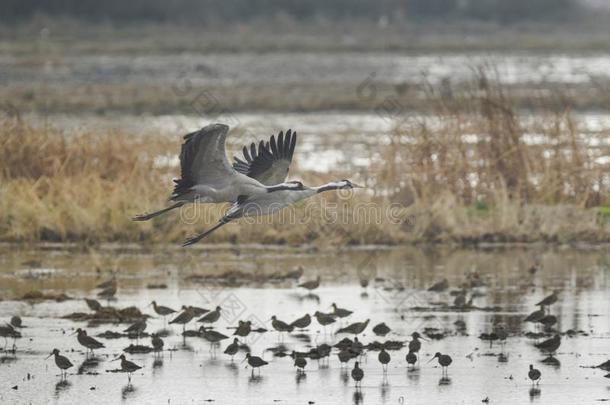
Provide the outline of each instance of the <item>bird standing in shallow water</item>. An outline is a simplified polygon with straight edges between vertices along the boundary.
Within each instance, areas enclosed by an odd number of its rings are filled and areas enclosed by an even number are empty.
[[[22,328],[22,318],[17,315],[13,316],[12,316],[10,320],[10,325],[15,328]]]
[[[169,322],[171,324],[182,324],[183,326],[183,335],[184,333],[186,324],[190,322],[194,317],[195,315],[195,311],[193,308],[189,307],[184,307],[182,312]]]
[[[92,355],[94,354],[93,350],[96,349],[103,348],[106,346],[100,342],[96,339],[90,336],[88,336],[86,331],[80,328],[78,328],[75,333],[77,334],[77,339],[79,343],[90,351]]]
[[[343,328],[341,328],[335,333],[350,333],[355,335],[359,335],[360,334],[365,330],[369,323],[370,319],[365,320],[367,321],[353,323]]]
[[[158,334],[154,333],[151,336],[151,343],[154,350],[157,354],[161,353],[163,350],[164,345],[164,341],[162,339]]]
[[[234,338],[233,343],[230,344],[225,348],[224,353],[231,356],[231,361],[233,361],[234,355],[238,352],[239,348],[239,340],[236,338]]]
[[[344,318],[349,316],[354,312],[343,308],[337,307],[338,306],[334,303],[331,304],[331,305],[333,309],[333,315],[334,315],[340,318]]]
[[[406,356],[405,358],[408,364],[414,367],[415,363],[419,360],[415,352],[409,351]]]
[[[351,375],[356,384],[357,389],[361,384],[361,382],[364,376],[364,372],[363,371],[359,366],[359,362],[355,362],[354,367],[355,368],[351,371]]]
[[[528,376],[531,381],[533,386],[534,384],[538,385],[541,378],[541,372],[537,369],[535,369],[530,363],[529,368]]]
[[[96,312],[102,309],[102,305],[97,300],[93,299],[84,298],[85,301],[90,310]]]
[[[306,314],[302,317],[297,319],[290,324],[293,327],[299,329],[303,329],[308,327],[311,323],[311,316],[308,314]]]
[[[384,322],[378,324],[372,329],[374,333],[378,336],[384,336],[388,334],[391,330]]]
[[[449,365],[453,364],[452,363],[452,358],[448,355],[437,352],[435,355],[429,362],[433,361],[434,359],[438,359],[439,366],[440,364],[442,368],[442,373],[446,375],[448,370]]]
[[[305,373],[305,368],[307,364],[305,357],[298,355],[293,350],[292,355],[294,358],[294,366],[297,367],[297,372],[301,373]]]
[[[238,326],[234,332],[233,336],[237,336],[246,337],[250,334],[251,330],[251,324],[252,324],[250,320],[246,321],[241,321],[240,319]]]
[[[131,382],[131,374],[136,371],[142,368],[142,367],[132,362],[127,360],[124,354],[120,354],[122,355],[112,361],[122,360],[121,361],[121,369],[119,369],[123,372],[126,372],[128,375],[128,381]]]
[[[561,344],[561,340],[560,335],[556,334],[555,336],[538,344],[534,345],[536,347],[542,351],[549,354],[549,357],[553,357],[553,356]]]
[[[245,358],[242,362],[247,360],[248,364],[252,367],[252,375],[254,375],[254,370],[258,368],[259,368],[259,374],[260,372],[260,367],[261,367],[268,364],[268,362],[257,356],[253,356],[252,357],[250,353],[247,353]]]
[[[147,326],[146,320],[145,319],[141,319],[128,327],[123,331],[126,333],[130,336],[135,334],[136,338],[136,342],[137,344],[142,333],[143,333]]]
[[[312,291],[316,289],[320,286],[320,282],[321,280],[320,276],[317,276],[315,280],[312,280],[304,282],[298,285],[298,287],[299,287]]]
[[[67,371],[65,371],[73,366],[73,365],[70,360],[66,357],[62,355],[58,354],[60,353],[58,349],[53,349],[53,350],[50,354],[46,359],[47,359],[52,356],[54,356],[55,363],[57,366],[61,371],[61,376],[64,380],[67,376]]]
[[[163,317],[164,323],[166,320],[166,316],[170,315],[176,312],[178,312],[177,311],[165,306],[157,305],[156,301],[153,300],[151,303],[156,314],[157,314]]]
[[[535,305],[543,307],[547,307],[555,303],[558,299],[558,294],[561,292],[558,290],[554,290],[553,293],[546,297]]]
[[[219,320],[220,316],[221,308],[222,307],[218,306],[214,310],[209,312],[199,319],[198,318],[197,322],[208,323],[214,323]]]
[[[390,354],[386,351],[383,347],[378,355],[378,359],[381,364],[382,364],[383,372],[384,374],[387,373],[387,366],[391,359],[391,358]]]

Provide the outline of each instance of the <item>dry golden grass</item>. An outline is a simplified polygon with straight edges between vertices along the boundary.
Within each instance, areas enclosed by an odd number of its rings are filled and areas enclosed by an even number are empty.
[[[225,227],[209,237],[209,242],[251,242],[299,244],[357,244],[418,242],[541,241],[610,241],[610,185],[608,165],[594,161],[597,157],[610,156],[610,148],[604,143],[588,146],[568,111],[528,121],[517,114],[498,86],[490,85],[482,74],[475,87],[463,89],[459,95],[447,96],[428,95],[435,122],[402,121],[390,136],[390,144],[374,157],[366,177],[370,189],[349,195],[327,193],[272,217],[259,219],[266,226],[254,226],[245,219]],[[222,214],[223,206],[192,206],[145,223],[131,222],[132,215],[164,206],[178,168],[160,164],[158,156],[174,156],[182,139],[152,134],[145,136],[101,132],[66,134],[58,130],[29,127],[17,117],[0,122],[0,241],[74,241],[88,243],[107,241],[144,242],[180,242],[187,234],[207,228]],[[348,176],[344,173],[315,174],[300,172],[307,183],[314,184]],[[610,132],[596,134],[600,139],[610,137]],[[460,96],[460,105],[452,98]]]

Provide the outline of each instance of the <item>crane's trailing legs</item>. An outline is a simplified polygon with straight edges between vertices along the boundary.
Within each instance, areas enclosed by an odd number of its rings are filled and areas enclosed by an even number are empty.
[[[186,201],[180,201],[170,206],[151,213],[137,215],[132,218],[135,221],[146,221],[163,214],[167,212],[180,207],[187,203]]]

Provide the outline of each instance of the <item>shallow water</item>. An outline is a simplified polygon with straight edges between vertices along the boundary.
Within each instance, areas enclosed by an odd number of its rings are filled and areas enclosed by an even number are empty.
[[[60,246],[43,246],[26,251],[0,245],[0,320],[7,321],[13,313],[21,315],[25,326],[16,355],[0,352],[0,403],[118,403],[228,403],[305,403],[312,400],[317,404],[358,403],[458,403],[473,404],[489,397],[491,403],[589,403],[610,398],[610,382],[601,370],[584,368],[610,359],[610,313],[609,252],[607,248],[571,248],[519,247],[460,250],[405,247],[389,248],[317,249],[252,246],[239,247],[227,246],[151,250],[109,247],[85,252]],[[331,302],[355,311],[348,322],[371,319],[371,326],[384,320],[393,330],[386,338],[374,337],[370,326],[359,339],[364,342],[391,340],[407,341],[410,333],[432,326],[446,332],[446,338],[423,342],[421,361],[416,371],[406,371],[405,350],[391,351],[392,361],[385,380],[375,352],[370,352],[362,359],[365,376],[361,392],[357,392],[347,370],[341,368],[334,351],[327,365],[308,359],[305,377],[298,378],[289,357],[274,357],[267,349],[279,345],[277,332],[250,335],[247,340],[253,352],[271,362],[254,379],[241,362],[245,353],[238,354],[234,363],[223,353],[226,342],[216,354],[209,351],[209,343],[199,338],[181,339],[179,327],[172,327],[174,334],[165,339],[165,347],[171,349],[155,360],[153,354],[126,356],[144,368],[133,376],[131,387],[125,375],[105,372],[118,366],[109,361],[131,342],[126,339],[101,339],[108,348],[97,351],[99,366],[88,370],[99,375],[75,374],[86,357],[71,332],[78,327],[85,327],[92,336],[107,330],[121,331],[127,324],[94,326],[59,318],[74,311],[89,311],[81,299],[56,302],[28,303],[14,299],[31,290],[61,293],[78,298],[95,296],[94,285],[108,278],[111,269],[117,270],[119,288],[114,306],[135,305],[152,315],[152,308],[143,308],[152,300],[177,309],[182,303],[210,307],[221,305],[225,311],[216,329],[229,336],[238,319],[251,319],[271,330],[269,319],[273,313],[286,322],[316,310],[329,311]],[[544,357],[522,333],[533,328],[521,325],[521,319],[535,308],[533,304],[556,288],[562,289],[559,302],[550,309],[559,319],[558,330],[582,330],[587,336],[564,337],[556,358],[560,365],[543,364]],[[445,276],[454,289],[472,272],[478,273],[486,286],[469,291],[482,294],[473,300],[477,309],[461,311],[434,304],[452,302],[450,293],[428,293],[425,288]],[[325,331],[314,321],[302,337],[284,336],[282,342],[290,349],[306,351],[310,346],[324,342],[333,343],[347,336]],[[275,272],[285,272],[301,265],[304,269],[303,280],[322,276],[322,286],[310,295],[296,288],[296,279],[272,283],[267,276]],[[500,347],[479,340],[479,333],[490,332],[492,323],[502,321],[511,332],[505,350],[507,362],[499,362]],[[233,269],[257,276],[225,287],[213,282],[197,283],[190,276],[223,274]],[[78,367],[72,368],[65,385],[61,383],[52,359],[43,358],[56,346]],[[448,380],[441,380],[441,370],[433,363],[426,363],[437,350],[453,357]],[[531,362],[543,372],[539,392],[532,392],[526,369]],[[148,332],[164,328],[163,319],[149,319]],[[455,320],[466,322],[465,334],[456,333]],[[369,287],[363,290],[358,283],[361,278],[371,279]],[[532,276],[527,269],[536,262],[541,268]],[[167,285],[166,289],[147,289],[150,283]]]
[[[419,83],[423,77],[432,84],[449,79],[454,83],[470,79],[475,69],[480,66],[493,66],[501,82],[509,84],[526,83],[557,83],[570,84],[589,83],[592,79],[605,81],[610,78],[610,58],[607,54],[595,52],[581,53],[543,52],[458,52],[436,53],[356,52],[325,53],[309,52],[273,52],[260,54],[243,52],[239,53],[195,53],[128,55],[117,54],[40,55],[39,60],[29,55],[0,55],[0,65],[3,69],[0,82],[10,84],[39,82],[44,81],[68,84],[122,84],[126,83],[147,84],[151,82],[173,84],[182,77],[187,76],[194,84],[295,83],[309,82],[330,83],[360,83],[373,74],[389,83]]]

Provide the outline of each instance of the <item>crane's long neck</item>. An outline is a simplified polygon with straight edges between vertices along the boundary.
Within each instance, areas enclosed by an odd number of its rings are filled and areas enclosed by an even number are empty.
[[[345,185],[340,182],[330,182],[328,183],[315,188],[316,191],[316,193],[320,193],[339,189]]]

